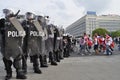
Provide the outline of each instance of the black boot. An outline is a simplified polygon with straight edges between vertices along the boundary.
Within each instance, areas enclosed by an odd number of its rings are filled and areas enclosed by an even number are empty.
[[[67,52],[66,48],[64,48],[63,57],[67,58],[65,57],[67,57]]]
[[[7,73],[5,77],[5,80],[10,80],[8,79],[12,78],[12,70],[11,65],[12,67],[12,61],[10,60],[5,59],[7,58],[3,58],[3,60],[5,67],[6,73]]]
[[[40,67],[34,67],[34,73],[36,73],[41,74],[43,72],[38,68]]]
[[[26,77],[24,72],[21,70],[16,70],[17,75],[16,73],[16,79],[26,79],[28,77]]]
[[[69,53],[69,49],[67,49],[66,52],[66,56],[67,58],[71,55]]]
[[[21,64],[22,56],[20,55],[14,59],[13,66],[15,67],[16,71],[16,79],[26,79],[27,78],[22,70],[22,62]]]
[[[57,62],[53,61],[51,61],[51,65],[57,66],[58,65]]]
[[[57,63],[54,59],[53,53],[51,52],[49,52],[49,61],[52,63],[50,64],[56,66],[57,64]]]
[[[46,55],[42,56],[41,54],[39,57],[40,58],[40,62],[41,66],[39,67],[48,67],[47,63],[47,59]]]
[[[8,80],[12,78],[12,71],[6,71],[7,73],[6,77],[5,75],[5,80]]]
[[[25,74],[27,74],[27,56],[23,55],[22,58],[22,69]]]
[[[60,62],[60,56],[58,50],[55,52],[56,56],[56,61],[59,62]]]
[[[47,61],[47,57],[48,56],[44,55],[44,65],[45,63],[48,67]]]
[[[33,65],[34,73],[42,74],[40,73],[42,73],[39,67],[38,58],[38,57],[39,56],[35,55],[31,57],[33,57]]]
[[[59,55],[59,59],[61,60],[65,59],[63,57],[63,52],[60,48]]]

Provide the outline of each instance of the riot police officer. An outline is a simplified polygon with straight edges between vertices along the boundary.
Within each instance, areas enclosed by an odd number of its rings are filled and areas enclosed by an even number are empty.
[[[54,55],[57,62],[60,62],[60,52],[59,54],[60,48],[59,50],[60,44],[60,36],[59,31],[57,27],[58,26],[53,26],[54,28],[54,44],[53,42],[54,46]]]
[[[38,40],[38,35],[39,37],[38,32],[39,32],[35,26],[34,24],[35,16],[33,13],[29,12],[26,13],[26,19],[28,20],[23,21],[22,25],[23,25],[25,32],[26,30],[26,35],[24,39],[24,40],[23,44],[24,42],[23,49],[26,49],[24,51],[25,55],[27,53],[28,54],[29,53],[31,60],[33,64],[33,69],[35,73],[41,74],[42,73],[39,67],[39,62],[38,61],[40,53],[40,52],[39,48],[40,50],[38,43],[39,45]],[[27,70],[27,65],[23,65],[23,68],[26,73]],[[24,64],[26,64],[27,60],[27,57],[26,60]]]
[[[63,37],[64,29],[62,28],[57,29],[59,30],[59,38],[60,36],[59,45],[59,50],[58,51],[60,56],[59,56],[61,60],[64,59],[63,56],[64,47],[63,46]]]
[[[15,16],[17,16],[18,12],[17,14],[14,14],[11,10],[7,9],[3,9],[3,13],[5,14],[5,19],[1,19],[1,27],[0,27],[2,34],[1,32],[2,36],[2,48],[1,46],[2,50],[3,60],[5,67],[6,73],[7,75],[5,76],[5,80],[7,80],[11,78],[12,78],[12,67],[11,69],[12,63],[15,68],[16,70],[16,78],[19,79],[26,79],[26,77],[24,73],[22,71],[21,58],[23,53],[22,50],[21,46],[22,44],[22,40],[25,34],[24,33],[23,35],[24,31],[20,24],[17,20]],[[12,57],[13,61],[11,59]]]
[[[44,42],[45,44],[44,43],[45,47],[46,53],[44,56],[44,62],[46,65],[46,55],[49,55],[49,60],[51,63],[51,65],[57,65],[57,64],[54,58],[53,53],[53,42],[54,34],[51,33],[54,32],[50,30],[50,26],[46,24],[48,23],[46,21],[48,20],[43,16],[38,16],[38,20],[40,24],[41,25],[43,30],[45,31],[45,35],[48,35],[48,38],[44,40],[43,44]],[[49,36],[52,35],[51,37]],[[43,48],[42,50],[44,50]],[[46,32],[46,30],[47,30],[47,31]]]
[[[43,25],[41,25],[40,21],[39,23],[39,18],[40,17],[36,16],[37,20],[33,22],[35,23],[34,24],[38,29],[41,34],[38,38],[38,45],[40,52],[39,58],[40,66],[41,67],[48,67],[47,60],[47,55],[46,52],[47,54],[46,50],[45,41],[46,40],[48,35],[46,34],[47,32],[47,30],[45,31],[46,28],[44,27],[43,29]]]

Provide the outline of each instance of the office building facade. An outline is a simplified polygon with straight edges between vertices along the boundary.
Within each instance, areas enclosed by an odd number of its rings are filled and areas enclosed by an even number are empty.
[[[71,25],[66,28],[66,33],[68,33],[76,37],[82,36],[84,32],[88,34],[92,34],[92,31],[98,28],[103,28],[111,32],[113,31],[120,30],[120,16],[118,15],[101,15],[97,16],[96,13],[97,12],[93,12],[89,11],[88,13],[87,11],[87,14],[75,22],[71,24]]]

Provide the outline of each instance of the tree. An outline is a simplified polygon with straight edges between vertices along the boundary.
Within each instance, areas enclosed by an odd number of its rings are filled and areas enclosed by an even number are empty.
[[[108,34],[110,33],[105,29],[102,28],[99,28],[95,29],[92,33],[93,36],[96,32],[98,35],[101,35],[105,36],[106,32]]]
[[[114,37],[119,37],[120,35],[120,30],[116,30],[118,31],[111,32],[111,36]]]

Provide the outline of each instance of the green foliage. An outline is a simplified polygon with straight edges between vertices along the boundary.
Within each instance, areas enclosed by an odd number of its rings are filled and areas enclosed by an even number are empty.
[[[96,33],[100,35],[106,36],[105,35],[106,33],[111,35],[113,37],[120,37],[120,30],[115,31],[113,32],[109,32],[105,29],[101,28],[99,28],[95,29],[92,33],[93,36],[95,33]]]
[[[105,36],[106,32],[108,35],[109,33],[106,29],[100,28],[95,29],[92,33],[93,36],[95,33],[96,33],[100,35],[101,35]]]
[[[114,37],[120,37],[120,30],[116,30],[118,31],[111,32],[111,36]]]

